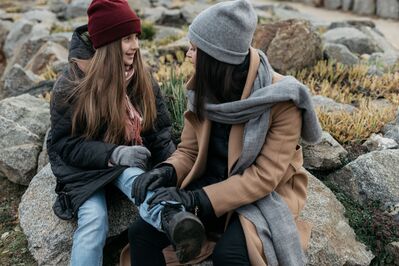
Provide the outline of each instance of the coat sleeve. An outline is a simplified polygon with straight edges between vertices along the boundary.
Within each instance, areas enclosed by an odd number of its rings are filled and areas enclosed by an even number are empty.
[[[112,152],[116,146],[116,145],[94,140],[88,140],[82,136],[72,136],[72,106],[66,101],[65,90],[67,90],[67,83],[64,77],[61,77],[55,85],[53,90],[50,107],[51,119],[51,129],[47,143],[48,147],[49,153],[55,153],[68,165],[80,168],[91,169],[97,169],[108,168],[108,162]]]
[[[302,123],[301,111],[291,102],[284,102],[273,107],[271,113],[271,124],[266,137],[266,140],[256,161],[241,174],[234,175],[223,181],[215,184],[203,187],[210,200],[214,209],[215,213],[218,217],[229,211],[233,210],[239,207],[256,201],[264,197],[276,189],[276,188],[282,180],[287,170],[296,150],[300,135]]]
[[[188,119],[189,116],[195,116],[191,111],[186,111],[184,115],[184,125],[181,136],[181,141],[178,145],[177,149],[172,155],[166,162],[172,164],[175,168],[178,180],[178,184],[181,184],[182,181],[187,175],[192,168],[196,160],[198,153],[198,142],[194,127],[191,122],[195,119]]]
[[[172,140],[171,133],[172,129],[172,125],[168,109],[157,82],[153,79],[153,89],[156,102],[157,113],[157,117],[152,130],[143,134],[144,144],[150,151],[151,153],[152,164],[155,165],[167,159],[176,149],[175,145]]]

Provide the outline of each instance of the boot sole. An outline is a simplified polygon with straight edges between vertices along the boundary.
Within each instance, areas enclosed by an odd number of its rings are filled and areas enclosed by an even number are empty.
[[[176,215],[173,220],[173,224],[175,225],[173,229],[172,238],[175,245],[177,258],[178,258],[180,263],[185,263],[191,260],[200,254],[203,242],[205,241],[205,231],[204,227],[201,222],[197,217],[190,213],[185,212],[181,212]]]

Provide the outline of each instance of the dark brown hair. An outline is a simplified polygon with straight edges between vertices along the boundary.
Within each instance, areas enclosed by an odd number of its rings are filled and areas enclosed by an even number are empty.
[[[205,100],[211,103],[224,103],[239,100],[241,97],[248,73],[249,65],[249,53],[244,62],[239,65],[234,65],[222,62],[214,58],[201,50],[202,49],[197,48],[195,72],[193,80],[193,89],[195,90],[194,111],[199,119],[203,121],[204,115]]]

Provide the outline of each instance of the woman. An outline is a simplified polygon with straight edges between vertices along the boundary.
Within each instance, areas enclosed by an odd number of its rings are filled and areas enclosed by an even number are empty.
[[[74,233],[71,258],[71,265],[101,265],[103,249],[108,231],[108,220],[105,189],[108,184],[114,185],[131,199],[131,186],[135,177],[154,165],[165,160],[175,149],[170,135],[171,123],[157,83],[151,80],[150,74],[143,64],[138,43],[138,37],[141,31],[140,20],[130,8],[125,0],[94,0],[88,8],[89,21],[87,26],[79,27],[74,33],[71,41],[68,67],[58,79],[52,93],[51,106],[51,130],[48,140],[49,157],[53,172],[57,179],[56,191],[58,195],[53,208],[56,215],[64,220],[77,219],[77,227]]]
[[[274,72],[268,62],[265,53],[249,47],[258,21],[254,10],[248,0],[239,0],[216,4],[198,15],[190,26],[188,36],[191,46],[187,54],[195,65],[195,74],[188,84],[189,110],[184,114],[185,120],[180,144],[171,157],[163,163],[164,167],[173,167],[177,177],[176,182],[163,182],[162,187],[156,183],[165,178],[150,171],[137,177],[132,188],[144,196],[149,190],[156,192],[146,202],[151,207],[166,201],[174,201],[187,211],[195,213],[203,224],[208,237],[219,234],[212,256],[213,265],[305,265],[303,251],[310,235],[310,226],[299,220],[299,214],[305,203],[306,196],[307,176],[302,167],[303,161],[301,148],[298,144],[301,136],[307,142],[317,142],[321,135],[321,129],[314,111],[308,89],[292,77],[284,77]],[[174,245],[173,228],[165,222],[166,236],[155,230],[142,219],[137,219],[129,229],[129,236],[132,266],[178,264],[170,253],[170,242]],[[213,252],[211,242],[202,243],[200,238],[192,238],[194,250],[184,258],[197,262]],[[145,197],[136,197],[139,205]],[[176,256],[182,262],[180,254]]]

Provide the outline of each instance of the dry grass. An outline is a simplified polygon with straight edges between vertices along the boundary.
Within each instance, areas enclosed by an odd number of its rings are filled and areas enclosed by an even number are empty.
[[[47,65],[46,68],[45,72],[43,72],[40,76],[42,79],[47,80],[55,80],[57,77],[57,75],[51,66]]]
[[[361,142],[365,140],[373,133],[379,132],[384,125],[395,118],[396,108],[394,107],[379,107],[365,100],[363,100],[360,104],[357,111],[355,111],[351,114],[343,111],[341,112],[324,112],[318,107],[316,111],[323,129],[328,132],[341,144],[347,144],[353,142]]]
[[[395,104],[399,104],[399,71],[384,74],[381,76],[374,76],[368,75],[368,66],[363,64],[349,67],[342,64],[329,61],[320,61],[317,65],[312,68],[305,69],[291,74],[308,86],[313,93],[317,95],[322,95],[333,99],[338,102],[351,104],[360,102],[363,98],[376,99],[384,98]]]
[[[369,75],[367,65],[362,64],[349,67],[339,63],[328,61],[320,61],[314,67],[302,70],[291,74],[308,86],[313,94],[325,96],[331,98],[340,103],[353,104],[359,109],[351,114],[344,112],[326,112],[320,109],[317,110],[319,119],[324,130],[328,132],[341,143],[360,142],[364,141],[373,133],[379,132],[384,125],[395,118],[395,108],[399,103],[399,71],[387,73],[381,76]],[[394,105],[391,107],[379,107],[370,102],[377,99],[386,99]]]

